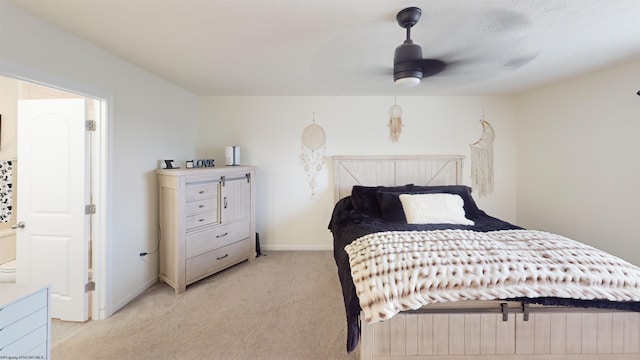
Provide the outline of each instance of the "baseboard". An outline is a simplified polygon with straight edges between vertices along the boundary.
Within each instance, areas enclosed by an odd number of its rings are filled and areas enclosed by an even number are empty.
[[[267,245],[261,246],[261,251],[320,251],[333,251],[333,245],[308,245],[292,244],[290,245]]]

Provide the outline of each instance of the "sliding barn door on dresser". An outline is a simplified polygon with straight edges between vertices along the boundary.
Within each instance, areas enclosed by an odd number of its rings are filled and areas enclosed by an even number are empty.
[[[255,167],[237,167],[186,169],[157,169],[159,190],[160,241],[159,250],[160,271],[159,276],[160,280],[173,287],[178,294],[186,290],[186,286],[221,270],[245,260],[253,260],[255,256]]]

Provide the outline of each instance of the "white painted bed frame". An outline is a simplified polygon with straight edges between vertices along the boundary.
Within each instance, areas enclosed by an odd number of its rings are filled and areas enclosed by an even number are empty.
[[[406,312],[398,314],[389,320],[372,324],[361,323],[361,336],[357,351],[360,359],[366,360],[419,359],[473,360],[507,359],[531,360],[536,359],[598,360],[603,359],[640,359],[640,313],[619,311],[533,306],[526,322],[524,313],[509,314],[503,322],[503,314],[499,313],[499,302],[475,302],[474,310],[447,309],[437,313],[423,312]],[[418,185],[445,185],[462,183],[462,156],[333,156],[335,201],[351,194],[352,185],[377,185],[392,186],[412,183]],[[494,308],[496,313],[486,313],[477,308]]]

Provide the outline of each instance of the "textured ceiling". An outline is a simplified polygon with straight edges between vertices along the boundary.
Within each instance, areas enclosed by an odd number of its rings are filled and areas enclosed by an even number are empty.
[[[10,0],[36,16],[43,18],[197,95],[483,95],[514,94],[625,61],[640,58],[640,0],[442,0],[420,1],[310,0]],[[395,87],[392,80],[393,49],[404,41],[405,32],[395,21],[396,12],[408,6],[419,6],[423,12],[421,20],[412,30],[412,39],[422,46],[425,57],[445,59],[451,65],[441,74],[425,79],[419,87],[407,89]]]

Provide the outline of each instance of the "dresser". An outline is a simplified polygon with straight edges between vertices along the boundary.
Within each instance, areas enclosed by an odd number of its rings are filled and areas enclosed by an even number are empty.
[[[28,285],[9,283],[0,283],[0,359],[50,359],[50,336],[51,331],[50,308],[50,287],[36,287]]]
[[[160,238],[159,247],[159,279],[174,288],[176,293],[184,292],[188,285],[245,260],[253,260],[255,256],[255,167],[235,166],[220,168],[169,169],[158,169]]]

